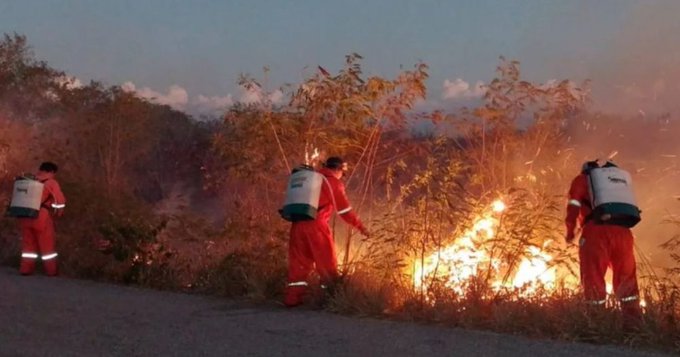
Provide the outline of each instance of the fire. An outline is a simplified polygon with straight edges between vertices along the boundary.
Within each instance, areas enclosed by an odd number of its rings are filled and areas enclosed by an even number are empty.
[[[513,286],[516,288],[521,288],[528,285],[530,293],[534,291],[536,287],[535,282],[540,282],[545,288],[551,288],[554,286],[555,278],[555,269],[548,267],[548,262],[553,259],[550,255],[542,251],[537,247],[531,245],[528,249],[528,253],[532,256],[523,259],[513,280]]]
[[[464,292],[466,283],[482,270],[498,273],[502,266],[502,262],[497,258],[490,256],[490,252],[482,246],[484,242],[495,237],[502,215],[507,208],[503,200],[496,200],[473,221],[472,227],[450,245],[443,248],[421,259],[416,259],[414,266],[413,282],[415,287],[422,288],[434,277],[441,278],[445,286],[460,294]],[[540,248],[535,246],[529,246],[524,259],[518,264],[515,275],[506,282],[499,278],[491,284],[497,290],[507,288],[523,288],[523,294],[531,294],[539,285],[550,288],[554,286],[555,278],[555,269],[549,266],[552,257]]]
[[[312,153],[310,154],[306,146],[305,151],[305,164],[309,165],[313,165],[316,160],[320,157],[320,153],[318,148],[314,148]]]
[[[460,295],[464,295],[468,284],[474,278],[487,273],[491,280],[490,285],[494,291],[515,291],[521,297],[533,296],[540,291],[556,289],[558,280],[561,287],[576,291],[579,287],[578,278],[568,274],[549,263],[554,259],[546,250],[553,241],[547,240],[542,247],[531,245],[526,247],[518,264],[513,265],[496,257],[487,243],[496,236],[507,206],[502,200],[497,200],[492,203],[472,221],[472,227],[455,239],[453,243],[423,257],[416,258],[413,267],[413,284],[416,289],[427,289],[435,279],[446,287]],[[611,280],[611,270],[606,277],[606,291],[609,296],[614,296]],[[642,298],[639,305],[645,310],[647,302]],[[508,271],[513,274],[507,276]]]
[[[505,204],[504,202],[500,200],[496,200],[491,205],[493,212],[498,213],[502,213],[506,208]]]

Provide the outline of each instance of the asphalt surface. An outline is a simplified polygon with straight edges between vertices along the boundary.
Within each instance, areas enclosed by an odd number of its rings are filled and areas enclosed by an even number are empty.
[[[661,356],[656,354],[616,347],[538,340],[500,334],[381,320],[356,318],[309,310],[292,310],[277,306],[258,306],[244,302],[63,278],[49,278],[42,276],[21,277],[12,269],[0,268],[0,356],[552,356]]]

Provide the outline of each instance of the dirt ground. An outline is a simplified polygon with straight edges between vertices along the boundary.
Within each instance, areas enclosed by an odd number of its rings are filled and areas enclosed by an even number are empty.
[[[49,278],[39,275],[21,278],[14,269],[0,268],[0,356],[433,356],[621,356],[653,356],[657,354],[617,347],[535,340],[509,335],[372,319],[341,316],[307,309],[291,310],[274,304],[260,305],[239,301],[158,291],[64,278]]]

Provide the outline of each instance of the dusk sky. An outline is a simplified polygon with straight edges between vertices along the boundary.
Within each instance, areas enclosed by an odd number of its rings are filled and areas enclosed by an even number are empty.
[[[555,79],[592,80],[596,107],[607,110],[626,111],[649,110],[662,112],[680,109],[676,99],[680,89],[680,1],[575,0],[421,1],[388,0],[296,1],[225,1],[209,0],[187,1],[156,0],[134,1],[44,1],[0,0],[0,32],[25,34],[37,57],[85,83],[95,79],[109,85],[122,85],[166,104],[191,111],[222,107],[239,100],[248,100],[236,83],[241,72],[261,78],[263,65],[271,68],[269,88],[275,88],[286,83],[299,83],[320,64],[334,73],[341,68],[346,54],[356,52],[365,57],[362,63],[367,75],[394,76],[401,68],[409,69],[421,60],[430,66],[428,104],[444,106],[480,95],[475,84],[488,82],[492,78],[500,55],[521,61],[523,75],[529,80],[543,82]]]

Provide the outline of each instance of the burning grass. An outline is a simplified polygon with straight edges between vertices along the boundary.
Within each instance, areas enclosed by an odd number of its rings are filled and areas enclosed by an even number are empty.
[[[395,239],[396,230],[390,229],[389,238],[371,238],[382,243],[373,245],[370,241],[366,250],[376,249],[381,252],[367,252],[350,267],[343,288],[334,298],[330,308],[336,311],[362,315],[385,316],[397,319],[439,323],[451,326],[488,330],[546,338],[606,344],[620,344],[638,348],[680,352],[680,298],[678,282],[651,276],[641,276],[644,322],[637,331],[625,330],[616,298],[612,294],[604,308],[595,308],[583,301],[579,289],[575,247],[566,247],[556,241],[553,233],[559,230],[559,220],[550,198],[540,197],[532,200],[528,191],[515,191],[504,196],[505,201],[480,199],[460,201],[459,211],[470,216],[466,219],[461,215],[456,221],[437,222],[438,213],[436,194],[426,206],[430,212],[415,217],[420,220],[427,218],[429,222],[418,230],[406,231]],[[396,216],[388,214],[389,219],[381,224],[392,225]],[[646,272],[645,261],[640,261],[641,272]],[[414,212],[403,212],[407,218]]]
[[[449,115],[437,112],[424,115],[454,133],[444,137],[414,137],[405,134],[409,118],[405,115],[426,92],[427,65],[421,64],[389,81],[376,76],[364,79],[355,53],[347,57],[346,67],[335,76],[315,75],[300,86],[289,107],[277,109],[249,106],[232,108],[212,138],[212,150],[201,167],[206,187],[220,187],[227,221],[220,232],[211,232],[205,223],[177,216],[166,225],[151,224],[155,219],[139,213],[148,209],[138,197],[130,204],[139,208],[114,205],[99,190],[65,186],[71,207],[58,232],[61,263],[67,275],[133,283],[157,288],[180,289],[212,294],[279,300],[285,281],[287,228],[275,212],[290,162],[308,160],[306,148],[323,143],[323,149],[349,159],[358,170],[348,178],[348,192],[362,195],[352,202],[370,213],[371,238],[357,243],[347,239],[339,245],[345,280],[326,308],[340,312],[429,322],[567,340],[622,344],[680,352],[680,240],[674,238],[665,245],[674,255],[675,268],[664,278],[642,268],[645,320],[640,332],[623,332],[615,300],[595,312],[581,301],[577,281],[576,249],[562,246],[565,173],[575,169],[583,157],[594,155],[606,137],[609,144],[638,153],[635,136],[611,131],[621,126],[620,118],[596,126],[578,118],[588,92],[567,80],[554,84],[534,84],[521,79],[518,62],[502,59],[479,107]],[[156,167],[139,158],[168,163],[137,177],[111,161],[102,171],[96,149],[109,138],[109,119],[151,110],[126,110],[128,104],[145,105],[126,96],[112,96],[101,111],[82,110],[74,125],[59,125],[48,131],[71,137],[74,157],[87,169],[68,168],[77,182],[111,182],[108,192],[125,186],[123,182],[157,182],[156,172],[176,172],[179,152],[193,152],[181,146],[157,155],[131,155],[129,167]],[[19,256],[17,234],[4,219],[0,223],[0,260],[17,265]],[[651,120],[642,130],[635,124],[629,133],[645,132],[643,141],[674,144],[663,150],[675,150],[677,130],[653,127]],[[666,178],[674,189],[678,176],[652,174],[651,151],[639,155],[638,173],[647,168],[649,191],[660,191],[657,179]],[[148,143],[154,140],[133,140],[140,133],[163,133],[156,130],[133,131],[121,124],[117,131],[129,140],[108,149],[118,157],[126,143]],[[9,157],[5,149],[0,150],[0,168],[28,157]],[[109,248],[103,253],[90,243],[98,230]],[[14,128],[6,139],[26,137],[28,128]],[[74,114],[91,105],[83,93],[83,104],[68,110]],[[185,167],[194,167],[195,155],[183,158]],[[203,134],[185,138],[186,142],[204,141]],[[580,122],[585,143],[575,139]],[[84,127],[95,134],[80,135]],[[146,122],[141,116],[131,122]],[[651,265],[643,259],[640,268]],[[578,154],[575,146],[588,151]]]
[[[596,309],[584,302],[577,291],[565,287],[546,289],[538,287],[529,296],[524,289],[507,289],[500,293],[494,292],[496,288],[487,284],[481,279],[474,279],[463,288],[454,290],[444,285],[433,285],[428,292],[428,299],[423,300],[420,294],[409,286],[409,280],[399,284],[376,279],[374,275],[363,272],[357,272],[348,277],[344,286],[328,307],[333,311],[364,316],[377,316],[403,320],[442,324],[447,326],[489,330],[505,333],[520,334],[534,337],[603,344],[619,344],[642,349],[652,349],[678,353],[680,349],[680,326],[677,321],[680,314],[680,301],[676,293],[649,299],[645,308],[644,323],[637,332],[624,329],[620,313],[612,296],[607,308]]]
[[[436,279],[443,279],[444,286],[454,290],[458,293],[462,293],[466,284],[471,278],[480,274],[483,269],[486,275],[496,277],[492,283],[493,291],[500,292],[508,289],[521,291],[525,295],[531,295],[537,292],[538,288],[554,288],[556,283],[556,267],[551,265],[552,255],[543,249],[553,241],[547,239],[542,247],[531,245],[527,245],[514,261],[520,260],[514,272],[498,255],[494,255],[496,244],[494,239],[503,219],[503,213],[507,207],[503,200],[497,199],[491,203],[489,207],[472,220],[472,227],[454,240],[451,244],[435,251],[429,255],[414,262],[413,282],[416,289],[426,289],[427,282]]]

